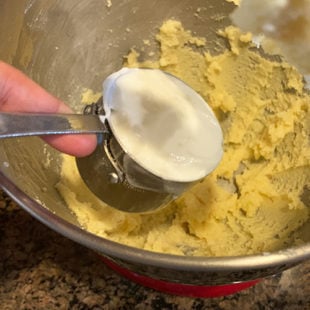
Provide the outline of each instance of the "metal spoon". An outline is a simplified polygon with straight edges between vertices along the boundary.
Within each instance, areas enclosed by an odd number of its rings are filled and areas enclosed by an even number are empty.
[[[191,185],[193,183],[179,182],[173,182],[162,179],[152,174],[144,169],[132,160],[130,156],[123,151],[109,129],[108,124],[101,121],[97,112],[103,106],[101,102],[87,107],[86,114],[55,114],[21,113],[0,113],[0,139],[5,138],[10,138],[62,134],[98,134],[98,144],[96,150],[89,156],[82,158],[76,158],[77,165],[81,176],[91,191],[110,206],[125,212],[145,212],[155,210],[165,205]],[[126,163],[126,176],[123,171],[122,163]]]
[[[96,149],[90,156],[75,159],[82,178],[91,191],[103,201],[113,207],[126,212],[143,212],[155,210],[165,205],[201,179],[219,162],[222,152],[221,146],[222,136],[221,130],[212,111],[206,104],[203,99],[186,84],[170,74],[148,69],[131,69],[125,68],[107,77],[104,83],[103,99],[86,107],[83,115],[71,114],[36,114],[4,113],[0,114],[0,138],[6,138],[38,135],[75,134],[98,133],[98,144]],[[195,162],[201,163],[201,152],[199,147],[197,158],[192,156],[190,160],[169,148],[164,150],[174,159],[170,161],[165,156],[161,158],[161,173],[151,172],[154,165],[154,153],[147,152],[139,157],[143,150],[141,146],[151,141],[155,142],[150,149],[160,149],[163,145],[163,138],[174,137],[174,144],[167,138],[165,147],[172,145],[177,148],[181,144],[183,149],[188,149],[194,154],[197,150],[197,145],[203,143],[209,153],[204,154],[212,154],[207,163],[208,168],[199,166],[199,176],[186,178],[188,170],[181,170],[182,178],[171,177],[171,173],[179,172],[180,168]],[[132,134],[134,126],[124,127],[127,121],[123,119],[118,123],[118,116],[133,115],[143,124],[152,124],[151,120],[163,126],[151,130],[152,134],[145,136],[133,150],[128,151],[129,146],[128,141],[136,138],[136,133]],[[149,127],[141,127],[139,135],[150,132]],[[197,134],[197,129],[201,123],[209,125]],[[143,79],[150,79],[143,88],[142,95],[140,89]],[[164,97],[169,93],[169,100],[158,97],[159,88]],[[182,129],[177,139],[172,135]],[[167,114],[173,116],[168,119],[161,117]],[[129,109],[119,112],[120,106]],[[169,113],[169,106],[174,106],[174,110]],[[119,135],[119,129],[123,129],[123,135]],[[119,81],[126,80],[126,86]],[[181,164],[168,167],[176,162]],[[144,165],[147,157],[149,165]],[[158,74],[163,80],[158,81]],[[166,174],[167,166],[170,172]],[[114,116],[109,118],[109,113]],[[209,138],[215,136],[215,140]],[[149,118],[144,119],[146,114]],[[154,82],[156,85],[154,93]],[[188,119],[192,121],[183,121]]]
[[[103,123],[99,119],[98,115],[68,114],[49,114],[27,113],[0,113],[0,138],[8,138],[28,136],[55,135],[53,134],[81,134],[104,133],[106,129]]]

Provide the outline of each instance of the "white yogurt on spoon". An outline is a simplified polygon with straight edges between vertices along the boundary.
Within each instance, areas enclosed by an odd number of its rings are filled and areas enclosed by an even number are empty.
[[[110,76],[104,81],[103,100],[106,114],[101,120],[107,119],[115,137],[125,152],[141,166],[155,175],[169,181],[190,182],[198,180],[204,177],[214,170],[219,163],[223,153],[222,145],[223,137],[221,128],[212,110],[203,99],[203,98],[183,82],[175,77],[162,71],[154,69],[134,69],[124,68]]]

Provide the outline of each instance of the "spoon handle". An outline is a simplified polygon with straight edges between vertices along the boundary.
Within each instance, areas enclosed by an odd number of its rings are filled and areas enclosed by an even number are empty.
[[[79,134],[98,133],[102,133],[106,131],[106,128],[97,115],[71,114],[53,114],[31,113],[0,113],[0,138],[6,138],[28,136],[32,136],[62,134]]]

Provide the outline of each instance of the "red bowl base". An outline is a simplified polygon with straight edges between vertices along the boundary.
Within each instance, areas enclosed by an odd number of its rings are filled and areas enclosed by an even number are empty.
[[[225,285],[209,286],[200,286],[177,283],[171,282],[155,279],[142,275],[138,274],[120,266],[114,262],[104,257],[100,256],[101,260],[110,268],[119,274],[128,279],[143,286],[147,287],[166,293],[174,295],[178,295],[187,297],[202,298],[212,298],[230,295],[241,291],[249,288],[255,285],[260,281],[259,279],[250,281],[230,284]]]

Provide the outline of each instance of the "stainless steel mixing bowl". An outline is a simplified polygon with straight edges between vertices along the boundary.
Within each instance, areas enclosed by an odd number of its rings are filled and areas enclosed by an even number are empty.
[[[109,1],[99,0],[50,0],[1,0],[0,5],[0,58],[16,66],[49,91],[71,105],[77,110],[81,109],[80,96],[83,87],[100,91],[103,78],[122,67],[122,58],[132,46],[140,46],[142,40],[152,37],[164,19],[173,18],[181,20],[185,27],[192,30],[196,35],[207,36],[208,49],[212,49],[217,38],[215,32],[230,22],[227,16],[234,6],[230,2],[215,0],[112,0],[112,7]],[[56,151],[47,146],[38,138],[20,138],[0,141],[0,178],[1,186],[28,212],[54,230],[112,259],[122,266],[143,275],[147,275],[157,279],[180,283],[200,285],[217,285],[262,278],[279,272],[303,261],[310,257],[310,243],[269,254],[234,257],[185,257],[154,253],[129,247],[92,235],[81,228],[54,187],[59,178],[60,155]],[[199,18],[195,17],[198,8],[203,8]]]

